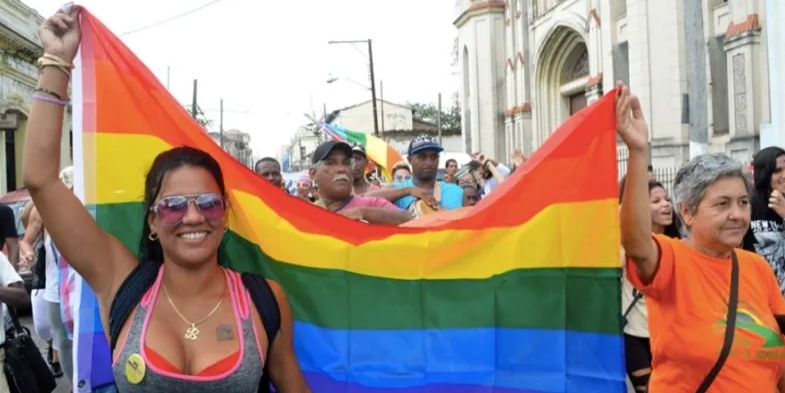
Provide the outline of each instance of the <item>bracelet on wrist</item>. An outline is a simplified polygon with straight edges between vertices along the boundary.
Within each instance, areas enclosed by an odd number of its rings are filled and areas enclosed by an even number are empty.
[[[61,95],[49,89],[48,89],[41,87],[36,87],[38,88],[34,89],[34,93],[42,93],[53,97],[61,101],[66,101]]]
[[[39,69],[42,70],[46,67],[53,67],[58,69],[64,73],[70,81],[71,71],[74,67],[72,64],[55,55],[47,53],[45,53],[40,57],[38,58],[36,63]]]
[[[66,106],[66,101],[62,100],[60,100],[51,96],[41,93],[34,93],[32,97],[34,101],[37,101],[50,103],[58,105],[62,107]]]

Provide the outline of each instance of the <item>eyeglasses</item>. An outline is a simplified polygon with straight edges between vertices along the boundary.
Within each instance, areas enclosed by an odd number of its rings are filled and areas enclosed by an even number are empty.
[[[409,180],[413,177],[410,175],[396,175],[394,178],[395,182],[401,183]]]
[[[225,200],[220,194],[214,193],[207,193],[195,195],[179,195],[171,196],[160,199],[158,203],[151,207],[150,211],[157,215],[164,225],[174,225],[180,222],[185,217],[190,203],[193,201],[198,211],[205,219],[212,220],[219,218],[225,213]]]

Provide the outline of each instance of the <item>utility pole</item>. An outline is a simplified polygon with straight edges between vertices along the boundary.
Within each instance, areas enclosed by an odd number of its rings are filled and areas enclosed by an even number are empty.
[[[375,81],[374,70],[372,50],[372,39],[367,39],[368,47],[370,70],[371,90],[372,98],[372,102],[374,125],[374,132],[377,137],[379,134],[378,118],[377,109],[376,98]]]
[[[706,48],[704,32],[702,1],[684,1],[683,6],[685,37],[686,45],[685,50],[687,69],[687,89],[686,100],[682,99],[682,124],[688,124],[689,142],[689,153],[691,158],[708,152],[707,80],[706,67]]]
[[[224,147],[224,137],[223,116],[223,112],[224,114],[223,107],[223,99],[220,99],[220,110],[219,131],[220,145],[223,150]]]
[[[385,130],[384,104],[383,85],[383,81],[380,80],[380,89],[381,119],[381,130],[383,134]]]
[[[441,120],[442,114],[442,96],[440,92],[438,95],[437,122],[438,138],[438,140],[440,145],[442,145],[442,124]]]
[[[197,117],[197,81],[195,78],[193,81],[193,88],[192,109],[192,116],[195,120]]]
[[[378,137],[379,131],[376,97],[375,80],[373,59],[372,50],[372,42],[371,38],[366,40],[331,41],[328,41],[328,44],[346,44],[367,43],[368,48],[370,75],[372,101],[372,105],[374,125],[374,134]]]

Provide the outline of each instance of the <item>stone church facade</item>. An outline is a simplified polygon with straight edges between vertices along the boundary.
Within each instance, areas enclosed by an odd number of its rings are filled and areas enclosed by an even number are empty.
[[[537,149],[564,120],[613,88],[616,80],[624,80],[641,100],[651,130],[652,162],[655,167],[675,167],[697,154],[708,152],[724,152],[746,163],[761,145],[785,145],[785,109],[783,68],[785,61],[784,51],[772,49],[785,47],[785,29],[776,24],[785,18],[785,2],[774,0],[489,0],[459,0],[457,4],[458,51],[461,76],[460,96],[464,125],[464,143],[467,151],[481,150],[506,158],[515,147],[530,153]],[[619,156],[626,154],[620,146]]]

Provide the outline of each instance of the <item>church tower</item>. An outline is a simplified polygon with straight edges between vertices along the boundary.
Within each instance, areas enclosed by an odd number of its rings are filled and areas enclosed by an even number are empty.
[[[460,94],[459,98],[462,111],[462,125],[465,151],[469,153],[481,151],[490,157],[494,157],[504,161],[507,157],[505,143],[506,139],[504,127],[505,90],[505,2],[498,0],[458,0],[459,15],[454,24],[458,30],[458,56],[461,73]]]

